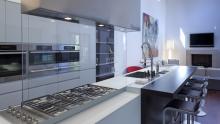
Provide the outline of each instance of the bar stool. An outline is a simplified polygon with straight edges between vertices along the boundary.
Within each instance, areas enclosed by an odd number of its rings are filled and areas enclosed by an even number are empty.
[[[199,103],[199,107],[200,109],[201,105],[201,101],[203,94],[204,93],[200,90],[195,90],[191,89],[187,86],[184,86],[180,92],[178,93],[177,98],[180,99],[187,101],[194,102],[195,104]],[[196,123],[200,124],[194,120],[193,120],[194,122],[192,123]],[[199,109],[198,110],[197,114],[199,113]]]
[[[194,120],[196,115],[198,112],[199,107],[199,103],[192,102],[188,101],[188,102],[182,100],[176,99],[173,100],[166,105],[163,111],[163,124],[166,124],[166,112],[168,111],[176,113],[177,114],[173,114],[171,118],[172,118],[171,121],[172,124],[176,123],[179,119],[180,120],[180,124],[183,124],[184,120],[183,122],[183,117],[186,113],[187,117],[187,124],[194,124]],[[190,118],[191,116],[191,120]],[[176,118],[178,119],[175,119]]]
[[[199,90],[197,90],[189,89],[188,86],[184,86],[181,91],[177,94],[177,98],[182,99],[186,101],[196,102],[196,103],[200,102],[201,99],[203,95],[203,92]]]
[[[188,87],[194,90],[199,90],[203,92],[203,94],[201,100],[201,104],[200,111],[197,116],[201,116],[199,117],[207,115],[206,112],[203,111],[202,108],[203,107],[205,106],[205,99],[208,93],[207,87],[208,85],[208,80],[207,78],[199,77],[192,77],[187,84]]]

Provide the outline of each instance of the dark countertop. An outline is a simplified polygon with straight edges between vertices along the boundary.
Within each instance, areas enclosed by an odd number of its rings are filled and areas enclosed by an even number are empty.
[[[165,75],[157,80],[154,81],[150,84],[146,86],[141,89],[143,92],[158,93],[166,95],[173,95],[179,91],[186,82],[193,74],[196,71],[197,67],[179,66],[177,66]]]

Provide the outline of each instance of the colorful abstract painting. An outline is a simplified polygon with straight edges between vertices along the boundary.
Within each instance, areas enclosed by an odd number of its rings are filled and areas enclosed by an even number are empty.
[[[142,29],[143,27],[142,33],[143,31],[143,42],[147,42],[151,45],[152,53],[154,57],[158,56],[158,31],[159,33],[158,24],[158,20],[153,17],[149,15],[144,13],[143,16],[143,25]]]

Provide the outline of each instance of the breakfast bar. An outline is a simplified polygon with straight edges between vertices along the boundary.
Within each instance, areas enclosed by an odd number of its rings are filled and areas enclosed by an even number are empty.
[[[189,78],[193,75],[197,68],[195,67],[179,66],[177,67],[165,75],[161,78],[152,82],[151,84],[147,85],[141,89],[141,123],[144,124],[161,124],[162,122],[162,113],[164,108],[171,100],[175,98],[175,96],[187,82]]]

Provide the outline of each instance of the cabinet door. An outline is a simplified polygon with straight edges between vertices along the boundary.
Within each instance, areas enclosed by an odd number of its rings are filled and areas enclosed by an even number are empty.
[[[29,16],[29,42],[32,43],[57,43],[56,36],[56,22],[55,20],[41,17],[33,16]]]
[[[0,42],[5,42],[5,0],[0,0]]]
[[[80,71],[80,81],[82,85],[85,84],[89,84],[97,82],[96,81],[96,69],[90,69],[86,70]]]
[[[95,68],[96,64],[96,29],[95,25],[84,25],[80,24],[80,64],[81,70]]]
[[[17,3],[13,2],[6,1],[6,41],[9,42],[21,42],[21,5]]]
[[[57,21],[57,39],[60,44],[79,44],[79,24],[73,23],[62,21]]]

